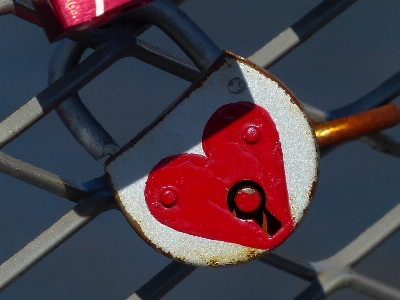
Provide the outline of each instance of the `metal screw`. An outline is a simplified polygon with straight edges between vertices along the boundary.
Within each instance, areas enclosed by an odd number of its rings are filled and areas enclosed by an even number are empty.
[[[244,137],[245,141],[249,144],[253,144],[258,142],[260,138],[260,133],[258,128],[254,126],[250,126],[245,130],[244,135]]]
[[[243,212],[248,213],[254,212],[255,211],[259,208],[262,201],[262,197],[258,190],[254,188],[250,187],[242,187],[236,194],[234,200],[237,208]]]
[[[168,207],[168,208],[173,206],[176,204],[178,197],[178,195],[176,191],[169,187],[166,187],[162,192],[160,196],[160,200],[163,205],[163,206]]]
[[[230,92],[236,94],[240,94],[244,90],[246,85],[244,81],[240,78],[239,77],[235,77],[231,79],[228,84],[228,88]]]

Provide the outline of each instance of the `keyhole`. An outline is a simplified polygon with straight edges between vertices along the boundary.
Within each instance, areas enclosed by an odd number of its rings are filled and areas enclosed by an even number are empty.
[[[254,220],[269,237],[273,237],[282,226],[279,220],[272,215],[265,207],[267,199],[264,191],[261,186],[254,182],[249,180],[245,180],[239,182],[232,186],[228,193],[227,200],[229,209],[234,216],[243,220]]]

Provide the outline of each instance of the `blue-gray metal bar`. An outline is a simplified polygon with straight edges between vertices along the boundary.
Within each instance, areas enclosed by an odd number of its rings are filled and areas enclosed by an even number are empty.
[[[359,292],[377,299],[398,300],[400,299],[400,290],[394,288],[390,286],[372,279],[357,273],[353,271],[350,279],[348,285],[353,289]]]
[[[201,75],[200,71],[193,63],[185,61],[175,57],[171,54],[158,48],[137,39],[137,43],[141,46],[141,52],[137,51],[134,55],[134,57],[154,66],[167,72],[190,82],[193,82],[198,79]]]
[[[327,298],[318,280],[314,280],[311,284],[296,297],[295,296],[294,300],[319,300]]]
[[[196,269],[196,267],[184,264],[176,261],[173,261],[157,274],[144,285],[135,293],[126,300],[152,300],[159,299],[162,297],[178,284],[192,272]]]
[[[72,210],[65,215],[48,229],[41,234],[17,253],[0,266],[0,292],[31,268],[42,259],[49,254],[70,237],[101,213],[116,206],[115,202],[113,198],[107,193],[101,193],[95,196],[84,199]]]
[[[261,261],[292,274],[307,280],[312,281],[309,287],[299,294],[295,299],[297,300],[314,299],[324,299],[331,294],[340,289],[345,287],[349,287],[360,292],[378,299],[400,299],[400,290],[357,273],[351,269],[361,260],[400,228],[400,203],[354,240],[347,246],[330,258],[316,262],[309,262],[294,258],[286,254],[276,251],[267,254],[259,259]]]
[[[373,148],[378,151],[398,157],[400,157],[400,141],[389,136],[381,132],[379,133],[374,133],[366,136],[360,137],[361,142],[362,141]]]
[[[400,95],[400,72],[398,72],[392,76],[372,91],[359,99],[343,107],[327,112],[328,120],[331,120],[347,116],[380,106],[388,103],[399,95]]]
[[[62,78],[55,82],[32,99],[0,123],[0,148],[2,148],[42,118],[59,105],[70,96],[89,82],[96,76],[121,57],[131,54],[127,50],[127,45],[122,44],[120,45],[112,45],[112,47],[105,47],[100,49],[91,55]]]
[[[398,204],[383,217],[354,240],[347,246],[330,258],[312,264],[317,271],[333,267],[337,268],[340,266],[344,267],[345,266],[353,267],[361,260],[398,230],[400,227],[400,204]]]
[[[325,0],[313,9],[290,27],[285,30],[259,50],[249,57],[253,62],[265,68],[269,68],[283,57],[289,52],[305,41],[342,12],[358,0]]]
[[[284,271],[310,281],[316,278],[318,274],[317,273],[312,265],[307,261],[302,260],[298,258],[293,257],[287,254],[280,251],[275,250],[266,254],[259,258],[259,261],[266,263]]]
[[[56,195],[70,200],[76,202],[80,200],[84,196],[88,194],[87,190],[83,189],[81,185],[77,183],[41,169],[29,164],[12,157],[0,151],[0,171],[8,175],[18,179]]]
[[[129,17],[134,19],[152,23],[166,33],[185,53],[199,69],[202,72],[208,69],[213,63],[222,53],[222,52],[210,38],[178,7],[169,1],[165,0],[154,0],[154,1],[138,8],[129,13]]]

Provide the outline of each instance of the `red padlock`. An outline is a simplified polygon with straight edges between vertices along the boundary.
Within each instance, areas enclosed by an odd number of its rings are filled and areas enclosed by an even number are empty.
[[[74,31],[82,30],[99,26],[110,20],[122,12],[142,6],[153,0],[33,0],[32,2],[48,37],[51,42],[55,41],[65,36]]]

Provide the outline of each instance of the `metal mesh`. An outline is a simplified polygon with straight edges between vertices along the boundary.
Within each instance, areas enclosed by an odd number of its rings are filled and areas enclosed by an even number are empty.
[[[0,168],[3,173],[40,188],[57,196],[76,202],[76,206],[0,266],[0,285],[3,290],[86,225],[96,217],[108,211],[118,210],[103,176],[81,183],[59,177],[1,152],[0,159]],[[363,260],[382,243],[398,230],[400,223],[400,205],[398,204],[372,225],[329,258],[316,261],[303,259],[284,253],[279,248],[258,260],[311,283],[299,293],[296,299],[324,299],[340,289],[348,288],[378,299],[400,299],[400,290],[355,270],[356,265]],[[97,44],[99,39],[107,45],[92,53],[70,72],[55,83],[46,88],[4,120],[0,125],[0,145],[10,153],[24,153],[20,148],[17,137],[85,85],[122,57],[134,56],[188,81],[193,81],[198,75],[198,71],[192,66],[142,42],[133,45],[107,43],[107,36],[98,36],[93,43]],[[321,29],[357,1],[330,1],[326,0],[317,6],[250,57],[258,65],[269,68]],[[166,263],[166,258],[155,267],[147,261],[148,269],[131,272],[144,279],[139,284],[139,289],[127,299],[157,299],[165,295],[189,275],[198,272],[194,267],[172,262],[158,273],[151,271]],[[378,106],[393,100],[400,92],[400,82],[397,73],[375,89],[351,104],[331,111],[323,111],[305,103],[306,111],[311,119],[317,122],[323,122]],[[362,137],[361,141],[375,149],[395,156],[399,156],[399,143],[392,137],[381,133]],[[26,5],[26,2],[2,2],[2,14],[15,13],[15,7]],[[118,249],[124,252],[123,246],[107,245],[110,249],[110,256],[119,256]],[[329,149],[329,151],[323,150],[321,154],[333,156],[341,150]],[[325,238],[334,246],[334,237],[323,236],[318,238],[323,244]],[[90,270],[86,276],[91,277],[107,270]],[[338,223],[342,222],[340,212],[332,211]],[[276,284],[285,289],[292,288],[279,280]],[[65,42],[63,47],[71,47],[76,47],[75,42]],[[22,8],[34,16],[34,12],[29,5]],[[262,294],[260,298],[277,298],[273,295]],[[107,140],[103,145],[113,144],[118,149],[117,143]],[[86,38],[89,42],[95,33],[89,32]],[[236,267],[238,276],[243,276],[241,267]],[[34,126],[20,137],[32,131],[36,134]],[[77,254],[88,249],[76,249]],[[114,283],[117,289],[123,283]],[[376,215],[382,211],[381,207],[376,210]],[[94,174],[102,174],[97,168]],[[90,233],[96,230],[92,225]],[[306,233],[300,231],[297,236]],[[105,298],[115,298],[111,295]]]

